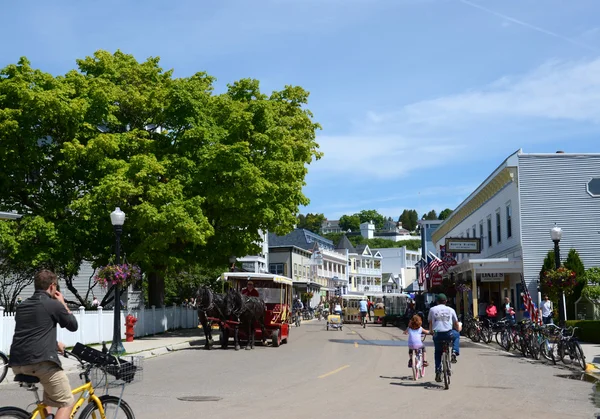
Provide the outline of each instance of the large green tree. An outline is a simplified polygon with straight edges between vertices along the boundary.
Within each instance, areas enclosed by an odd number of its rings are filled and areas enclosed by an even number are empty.
[[[212,88],[213,78],[202,72],[180,79],[160,68],[158,57],[139,63],[131,55],[98,51],[93,56],[77,61],[78,68],[64,76],[54,77],[31,68],[25,59],[3,71],[0,80],[0,135],[11,140],[0,149],[0,162],[8,164],[11,175],[2,178],[0,202],[5,208],[42,216],[58,230],[61,242],[57,249],[74,248],[63,256],[60,264],[77,272],[81,258],[90,258],[97,264],[106,263],[114,252],[114,238],[108,215],[117,205],[127,214],[121,247],[129,262],[140,264],[147,277],[150,304],[162,307],[165,295],[164,278],[199,263],[208,267],[224,266],[229,256],[256,253],[260,230],[286,234],[295,224],[299,206],[310,203],[302,192],[309,162],[321,156],[315,138],[316,124],[306,106],[309,93],[300,88],[288,86],[269,95],[262,94],[257,80],[244,79],[229,85],[226,93],[215,95]]]
[[[356,232],[360,230],[361,221],[358,215],[354,214],[355,215],[344,215],[340,217],[339,221],[339,225],[341,229],[345,232],[349,231]]]
[[[417,228],[418,222],[418,214],[416,210],[411,210],[405,209],[400,216],[399,220],[402,224],[403,228],[409,231],[413,231]]]
[[[566,297],[567,310],[568,318],[574,319],[576,318],[575,307],[575,303],[581,296],[582,291],[586,283],[586,271],[583,262],[582,262],[578,253],[575,249],[570,249],[567,258],[564,263],[565,267],[575,272],[577,284],[573,289],[573,293]]]
[[[298,217],[298,222],[297,227],[306,229],[318,234],[321,230],[322,225],[325,218],[324,214],[320,213],[309,213],[305,215],[301,214]]]
[[[361,224],[362,223],[372,221],[377,229],[383,229],[386,219],[385,217],[375,210],[372,210],[363,210],[356,214],[359,218]]]
[[[449,208],[445,208],[447,209],[442,210],[439,215],[438,218],[440,220],[446,220],[450,215],[453,211]]]

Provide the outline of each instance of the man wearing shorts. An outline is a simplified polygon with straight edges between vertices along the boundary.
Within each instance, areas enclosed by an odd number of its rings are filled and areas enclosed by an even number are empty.
[[[368,304],[365,296],[363,298],[359,303],[359,307],[361,319],[364,322],[366,322],[366,318],[368,310]]]
[[[47,406],[57,408],[54,419],[69,419],[74,403],[68,378],[61,365],[57,352],[64,352],[65,345],[57,340],[57,324],[66,329],[73,332],[78,329],[77,320],[67,307],[63,296],[58,290],[57,276],[49,270],[42,270],[35,275],[35,293],[16,308],[15,330],[11,347],[9,364],[15,374],[23,374],[38,377],[44,389],[43,401]]]

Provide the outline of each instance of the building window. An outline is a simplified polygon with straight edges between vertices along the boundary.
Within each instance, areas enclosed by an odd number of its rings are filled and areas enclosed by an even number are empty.
[[[482,238],[483,238],[484,232],[483,221],[484,220],[480,221],[479,226],[479,237]]]
[[[497,242],[500,243],[501,241],[501,215],[500,210],[499,208],[496,212],[496,218],[497,236]]]
[[[269,271],[271,274],[282,275],[284,274],[284,264],[282,263],[273,263],[269,264]]]
[[[294,277],[297,277],[298,275],[298,264],[296,263],[294,263]]]
[[[473,225],[472,230],[472,237],[475,238],[477,237],[476,232],[476,227],[477,226]]]
[[[507,238],[511,238],[512,236],[512,210],[511,203],[508,203],[506,207],[507,228]]]
[[[487,238],[488,243],[488,247],[492,247],[492,223],[491,214],[487,219],[487,233],[488,237]]]
[[[594,197],[600,197],[600,178],[593,178],[588,182],[587,186],[587,190],[590,195]]]

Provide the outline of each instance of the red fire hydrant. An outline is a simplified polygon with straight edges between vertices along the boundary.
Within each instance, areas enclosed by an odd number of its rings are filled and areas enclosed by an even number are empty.
[[[126,324],[125,322],[126,329],[125,333],[126,337],[126,342],[132,342],[134,337],[134,326],[137,321],[137,318],[130,314],[126,316]]]

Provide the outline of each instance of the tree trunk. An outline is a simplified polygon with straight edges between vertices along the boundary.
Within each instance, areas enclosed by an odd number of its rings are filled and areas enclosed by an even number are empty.
[[[148,273],[148,300],[149,306],[153,306],[153,304],[156,308],[160,308],[164,306],[165,289],[165,285],[163,273],[157,269],[156,269]]]
[[[79,304],[84,307],[89,308],[89,303],[83,298],[81,296],[78,291],[75,287],[73,283],[73,277],[65,277],[65,283],[70,292],[77,298]]]

